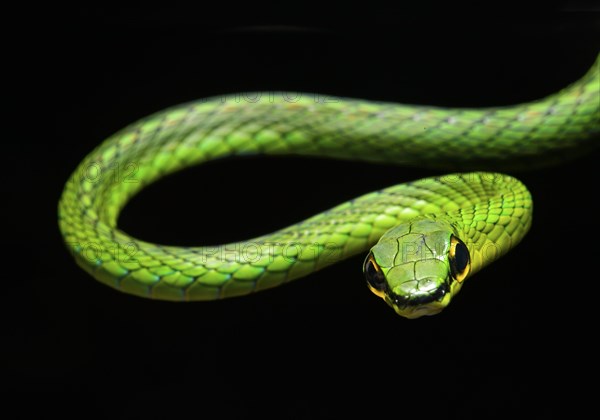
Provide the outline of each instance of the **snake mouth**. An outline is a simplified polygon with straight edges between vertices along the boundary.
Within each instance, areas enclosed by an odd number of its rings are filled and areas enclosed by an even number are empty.
[[[388,291],[387,295],[393,304],[399,307],[413,307],[431,303],[437,301],[442,301],[450,289],[448,285],[444,283],[431,292],[419,294],[405,295],[398,295],[392,291]]]
[[[442,311],[448,305],[451,296],[448,284],[443,284],[432,292],[416,295],[409,295],[405,296],[396,294],[390,291],[385,295],[385,301],[401,316],[411,319],[420,317],[426,315],[434,315]]]

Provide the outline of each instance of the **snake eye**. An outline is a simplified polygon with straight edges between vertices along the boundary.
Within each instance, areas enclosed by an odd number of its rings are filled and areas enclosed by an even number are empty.
[[[387,288],[386,280],[384,275],[379,266],[376,262],[374,257],[371,252],[367,257],[364,263],[363,271],[369,287],[373,293],[380,297],[384,297],[384,293]]]
[[[461,283],[469,273],[471,265],[470,262],[470,255],[467,246],[458,238],[452,235],[449,253],[449,260],[452,278]]]

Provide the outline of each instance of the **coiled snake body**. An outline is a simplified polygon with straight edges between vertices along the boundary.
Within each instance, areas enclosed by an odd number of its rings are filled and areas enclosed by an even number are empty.
[[[600,91],[599,60],[590,71],[574,84],[547,98],[515,106],[475,109],[456,109],[396,104],[304,94],[247,94],[207,99],[170,108],[133,123],[104,141],[81,162],[66,184],[58,208],[59,227],[78,264],[99,281],[124,292],[151,298],[176,301],[209,300],[242,295],[286,283],[356,254],[369,251],[363,269],[369,287],[401,315],[410,318],[437,313],[446,306],[469,277],[517,245],[529,229],[532,218],[532,199],[526,187],[514,177],[494,172],[461,172],[465,170],[506,170],[552,164],[584,153],[598,144]],[[132,237],[117,227],[118,214],[131,196],[156,179],[190,166],[225,156],[258,153],[270,155],[290,154],[395,163],[461,171],[453,174],[401,184],[364,195],[284,229],[249,240],[212,247],[181,247],[153,244]]]

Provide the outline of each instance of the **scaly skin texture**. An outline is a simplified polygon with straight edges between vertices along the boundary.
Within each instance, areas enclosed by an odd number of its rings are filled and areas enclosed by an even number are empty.
[[[358,253],[367,252],[388,230],[425,214],[450,226],[471,249],[472,274],[516,245],[523,238],[531,223],[532,200],[525,186],[514,178],[497,173],[475,172],[421,180],[370,193],[272,234],[215,247],[178,247],[148,243],[124,233],[116,226],[119,212],[131,197],[153,181],[181,169],[226,156],[254,154],[320,156],[450,169],[455,171],[520,169],[553,164],[584,153],[597,145],[599,131],[599,60],[580,81],[559,92],[539,101],[507,107],[478,109],[456,109],[371,102],[355,99],[323,97],[314,94],[252,93],[207,99],[170,108],[133,123],[104,141],[83,160],[66,184],[58,209],[59,227],[78,264],[99,281],[124,292],[150,298],[178,301],[208,300],[241,295],[283,284]],[[492,259],[485,254],[491,243],[496,251]]]

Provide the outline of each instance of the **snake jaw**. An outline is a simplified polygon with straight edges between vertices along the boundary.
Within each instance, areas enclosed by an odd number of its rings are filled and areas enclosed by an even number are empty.
[[[423,316],[430,316],[435,315],[441,312],[445,307],[445,305],[441,305],[438,303],[434,303],[430,304],[424,305],[411,309],[407,310],[404,308],[400,308],[397,306],[392,306],[397,314],[409,319],[414,319],[419,318]]]
[[[397,314],[409,319],[413,319],[428,315],[434,315],[440,312],[450,303],[451,297],[450,287],[446,283],[442,283],[439,287],[429,292],[416,295],[398,295],[391,291],[387,292],[384,298],[387,304],[393,308]]]

